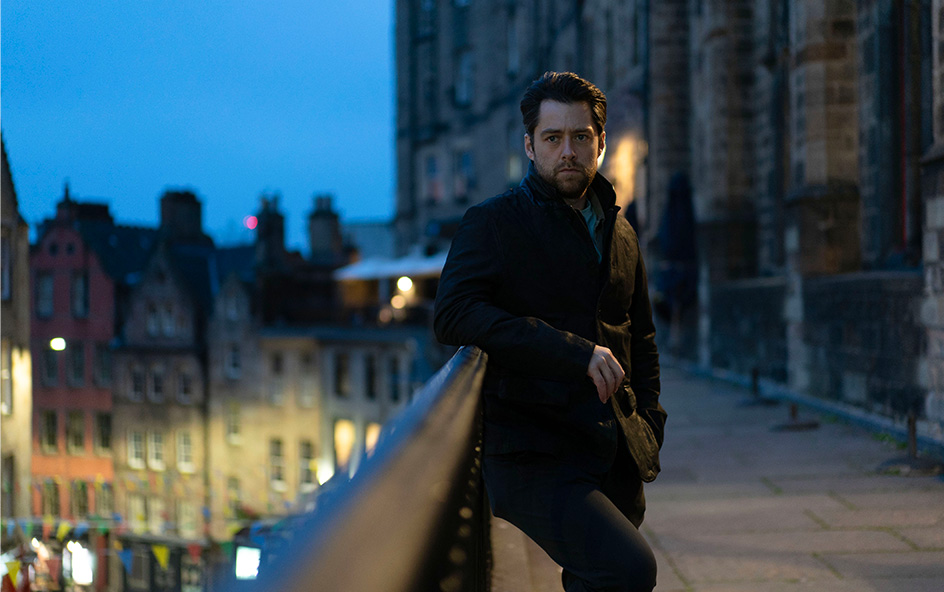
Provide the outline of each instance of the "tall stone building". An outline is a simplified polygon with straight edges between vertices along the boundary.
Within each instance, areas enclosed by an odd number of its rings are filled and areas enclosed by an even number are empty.
[[[15,540],[6,526],[8,520],[15,518],[23,519],[32,515],[31,508],[32,402],[32,370],[30,344],[30,299],[28,226],[19,213],[17,198],[4,146],[0,140],[2,159],[0,163],[0,217],[0,305],[2,340],[0,344],[0,450],[2,454],[2,473],[0,479],[0,514],[4,523],[2,549],[4,553]]]
[[[656,309],[674,311],[665,235],[684,233],[697,244],[697,261],[690,270],[697,298],[666,318],[660,331],[663,349],[705,365],[770,378],[797,391],[890,418],[919,417],[923,432],[940,439],[944,420],[944,273],[942,269],[941,142],[944,95],[943,8],[941,0],[878,0],[826,2],[815,0],[667,0],[663,2],[427,0],[402,0],[397,3],[397,227],[400,249],[444,250],[465,208],[516,183],[526,167],[517,102],[528,83],[547,69],[572,70],[597,83],[608,95],[607,153],[601,171],[615,183],[643,238]],[[695,228],[664,226],[672,178],[689,179]]]

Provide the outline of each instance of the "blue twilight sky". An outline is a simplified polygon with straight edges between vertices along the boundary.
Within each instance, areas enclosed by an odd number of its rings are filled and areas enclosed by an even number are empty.
[[[289,0],[268,3],[243,0],[4,0],[0,6],[0,122],[22,213],[31,226],[52,215],[67,178],[75,198],[108,202],[118,223],[156,225],[159,214],[158,198],[166,188],[192,188],[204,203],[204,226],[221,244],[250,238],[251,234],[240,226],[243,217],[256,211],[262,192],[280,192],[289,246],[307,250],[306,219],[315,193],[332,192],[343,219],[389,219],[393,216],[395,184],[394,123],[393,0]]]

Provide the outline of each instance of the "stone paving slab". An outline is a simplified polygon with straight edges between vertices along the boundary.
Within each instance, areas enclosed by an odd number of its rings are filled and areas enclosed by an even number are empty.
[[[867,580],[923,578],[938,578],[941,585],[940,590],[944,590],[944,551],[912,551],[911,552],[885,553],[824,554],[821,559],[843,577],[854,577]]]
[[[917,528],[901,528],[896,530],[896,532],[910,542],[914,544],[917,549],[930,550],[944,550],[944,528],[938,526],[933,527]]]
[[[691,533],[684,535],[662,536],[659,540],[665,552],[689,554],[700,553],[718,555],[742,556],[753,553],[797,553],[816,554],[854,552],[898,552],[909,551],[913,548],[908,542],[888,531],[868,531],[847,530],[843,531],[819,531],[773,532],[737,534]]]

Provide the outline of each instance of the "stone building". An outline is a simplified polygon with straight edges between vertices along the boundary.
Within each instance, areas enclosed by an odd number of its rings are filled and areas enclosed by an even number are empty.
[[[2,336],[0,343],[0,443],[2,454],[2,473],[0,477],[0,513],[6,526],[8,519],[31,517],[32,393],[32,370],[30,344],[30,295],[28,226],[20,215],[14,186],[4,145],[0,139],[2,158],[0,165],[0,217],[0,304],[0,329]],[[2,532],[4,553],[15,541],[7,527]]]
[[[768,378],[799,392],[890,418],[920,417],[924,433],[940,438],[944,412],[944,257],[938,247],[942,234],[942,156],[944,7],[941,0],[826,2],[811,0],[666,0],[658,2],[555,1],[401,0],[397,4],[397,229],[400,249],[444,250],[465,208],[516,184],[525,168],[518,101],[527,83],[548,69],[572,70],[597,83],[608,96],[607,154],[600,170],[613,181],[643,240],[656,308],[671,310],[662,224],[673,176],[689,179],[695,228],[685,230],[699,247],[690,271],[698,298],[662,323],[662,349],[700,364]]]

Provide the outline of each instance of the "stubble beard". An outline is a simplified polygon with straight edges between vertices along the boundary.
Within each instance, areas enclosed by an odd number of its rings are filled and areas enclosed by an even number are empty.
[[[595,168],[572,163],[565,166],[559,164],[552,167],[548,167],[542,163],[535,161],[535,167],[540,177],[557,191],[559,196],[568,201],[579,199],[585,193],[596,173]],[[561,174],[561,168],[575,169],[578,174],[570,173]]]

